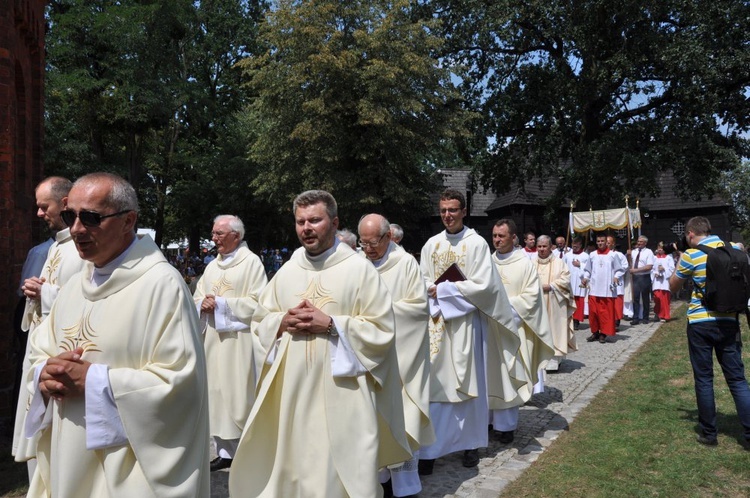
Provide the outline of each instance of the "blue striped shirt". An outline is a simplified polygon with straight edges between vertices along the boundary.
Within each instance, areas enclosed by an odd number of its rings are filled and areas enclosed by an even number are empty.
[[[692,323],[721,320],[736,320],[736,313],[721,313],[708,310],[704,307],[701,301],[705,287],[706,279],[706,268],[707,254],[697,249],[687,249],[682,255],[677,266],[675,273],[679,278],[685,279],[692,278],[694,285],[687,313],[688,322]],[[720,247],[724,245],[723,241],[716,235],[710,235],[702,240],[701,244],[710,247]]]

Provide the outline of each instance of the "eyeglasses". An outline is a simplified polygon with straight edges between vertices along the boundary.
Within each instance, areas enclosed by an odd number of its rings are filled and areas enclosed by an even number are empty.
[[[63,210],[60,214],[62,219],[66,226],[72,227],[74,224],[77,217],[85,227],[99,227],[102,221],[107,218],[118,216],[131,212],[132,210],[128,209],[115,213],[107,215],[102,215],[96,212],[83,210],[77,213],[72,210]]]
[[[361,240],[358,241],[358,245],[362,248],[366,248],[368,247],[372,248],[376,247],[381,243],[383,239],[388,233],[389,232],[385,232],[376,242],[365,242]]]
[[[219,237],[219,238],[231,233],[235,232],[233,229],[232,231],[226,232],[216,231],[212,231],[211,234],[212,237]]]

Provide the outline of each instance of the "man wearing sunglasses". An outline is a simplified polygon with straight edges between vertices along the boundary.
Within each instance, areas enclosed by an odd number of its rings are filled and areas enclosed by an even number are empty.
[[[138,206],[135,191],[124,179],[107,173],[95,173],[79,178],[69,193],[67,207],[62,216],[85,263],[83,270],[70,279],[60,292],[47,320],[43,321],[30,337],[32,369],[28,379],[34,387],[25,426],[26,435],[40,434],[37,449],[39,462],[28,492],[29,497],[192,496],[209,496],[207,397],[205,359],[199,336],[197,314],[186,284],[148,236],[135,237]]]
[[[256,380],[256,367],[253,358],[253,344],[250,326],[252,316],[257,306],[259,295],[267,283],[264,267],[258,256],[251,251],[244,240],[245,227],[240,218],[232,215],[220,215],[214,219],[212,238],[219,256],[208,265],[197,284],[194,298],[201,320],[208,372],[210,432],[216,444],[218,457],[211,461],[210,470],[215,471],[230,467],[243,429],[253,403]]]
[[[35,191],[37,209],[37,216],[45,221],[55,240],[49,249],[39,277],[31,277],[25,280],[22,287],[26,302],[21,328],[30,334],[47,316],[61,288],[70,278],[81,270],[84,262],[79,256],[69,230],[62,221],[61,211],[65,208],[72,181],[61,177],[50,177],[40,182]],[[25,380],[30,367],[29,358],[29,344],[28,341],[22,365],[22,382],[24,386],[20,389],[15,421],[12,453],[17,461],[28,461],[29,475],[30,480],[35,467],[36,438],[28,439],[23,436],[23,428],[28,406],[28,390],[25,386]]]

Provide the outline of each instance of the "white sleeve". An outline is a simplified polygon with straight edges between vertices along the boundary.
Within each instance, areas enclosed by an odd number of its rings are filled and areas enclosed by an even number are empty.
[[[329,348],[329,352],[331,359],[331,370],[333,377],[352,377],[366,373],[367,369],[362,364],[354,352],[351,345],[334,317],[332,317],[335,327],[338,331],[338,335],[330,338]]]
[[[453,282],[441,282],[437,287],[437,299],[440,310],[445,320],[455,319],[467,315],[476,310],[476,307],[465,298],[458,290]]]
[[[242,322],[234,315],[225,298],[217,296],[215,297],[216,307],[214,311],[214,319],[216,331],[220,333],[227,332],[233,332],[241,330],[248,329],[248,325]]]
[[[47,362],[35,367],[34,379],[33,383],[34,389],[31,400],[25,423],[24,432],[26,438],[30,438],[39,431],[45,429],[52,422],[52,410],[51,406],[52,400],[50,400],[50,405],[45,406],[43,395],[38,388],[40,374]]]
[[[91,364],[86,376],[85,393],[86,435],[86,445],[88,450],[94,450],[127,444],[128,439],[117,408],[108,378],[108,366],[101,364]]]
[[[40,299],[42,316],[46,317],[49,313],[52,306],[59,292],[60,288],[59,286],[51,284],[44,282],[41,287]]]
[[[339,335],[330,337],[329,349],[329,353],[331,360],[331,371],[333,377],[351,377],[363,374],[367,372],[367,370],[358,359],[335,317],[332,318]],[[266,364],[272,364],[278,351],[278,346],[280,342],[280,337],[274,343],[268,353],[266,360]]]

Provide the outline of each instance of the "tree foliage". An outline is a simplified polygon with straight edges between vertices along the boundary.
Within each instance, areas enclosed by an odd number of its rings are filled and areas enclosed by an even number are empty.
[[[434,36],[434,20],[417,18],[411,1],[331,1],[304,2],[281,0],[269,13],[259,35],[265,46],[264,53],[241,62],[253,98],[246,112],[253,123],[251,159],[263,167],[251,184],[256,194],[279,206],[287,213],[295,194],[307,189],[319,188],[331,191],[337,198],[343,223],[353,226],[361,214],[371,211],[398,215],[400,223],[425,216],[427,195],[435,189],[433,170],[434,162],[453,139],[465,132],[466,114],[450,80],[450,74],[436,62],[435,56],[441,41]]]
[[[696,198],[709,195],[718,189],[721,171],[733,170],[748,151],[748,142],[742,135],[750,126],[750,85],[750,3],[725,0],[707,3],[696,0],[585,0],[580,1],[440,0],[428,3],[442,22],[446,61],[468,68],[462,87],[467,99],[483,118],[475,132],[476,164],[485,185],[503,193],[513,182],[558,181],[557,195],[549,202],[559,207],[567,197],[583,208],[621,205],[623,195],[658,194],[657,172],[671,168],[679,181],[681,196]]]
[[[91,171],[106,170],[126,176],[138,191],[141,202],[141,223],[156,228],[158,244],[166,228],[169,238],[191,233],[191,245],[195,250],[201,229],[206,233],[212,215],[235,208],[226,192],[238,189],[238,175],[251,169],[241,144],[225,142],[244,100],[235,63],[255,50],[254,42],[258,20],[265,6],[261,0],[164,0],[157,2],[142,0],[53,0],[48,8],[45,163],[48,171],[74,178]],[[224,166],[229,162],[237,167],[230,172]]]

